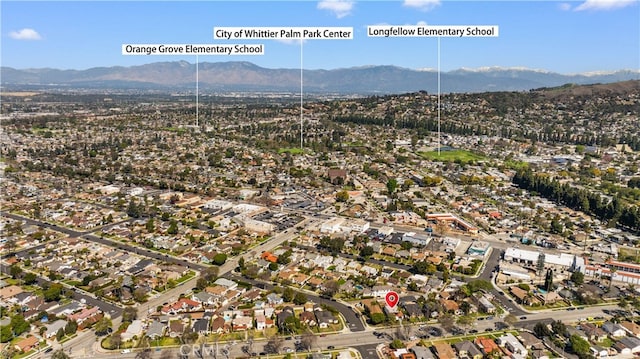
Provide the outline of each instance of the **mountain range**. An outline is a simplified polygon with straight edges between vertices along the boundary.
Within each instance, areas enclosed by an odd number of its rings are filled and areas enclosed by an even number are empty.
[[[196,65],[185,61],[159,62],[136,66],[97,67],[84,70],[63,70],[47,68],[31,69],[0,68],[1,83],[3,87],[62,87],[71,88],[164,90],[194,89],[196,82]],[[603,73],[565,74],[522,68],[510,68],[490,67],[477,69],[462,69],[441,73],[441,92],[446,93],[501,91],[525,91],[538,88],[559,86],[567,83],[580,84],[608,83],[640,79],[640,70],[624,70]],[[368,94],[384,94],[423,91],[433,93],[437,91],[437,71],[426,69],[417,70],[385,65],[381,66],[367,66],[327,70],[304,70],[303,75],[304,92],[311,93]],[[249,62],[234,62],[198,63],[198,84],[200,91],[228,92],[245,91],[276,92],[300,92],[300,69],[273,69],[261,67]]]

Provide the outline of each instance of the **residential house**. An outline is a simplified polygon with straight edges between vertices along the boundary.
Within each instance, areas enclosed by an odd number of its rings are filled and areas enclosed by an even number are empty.
[[[282,309],[282,311],[276,315],[277,323],[278,327],[282,329],[287,318],[294,316],[294,312],[292,308],[288,306]]]
[[[180,320],[174,320],[169,322],[169,333],[168,331],[169,336],[174,338],[182,335],[184,331],[184,323]]]
[[[152,339],[161,338],[164,334],[164,330],[166,329],[166,325],[161,322],[157,320],[154,320],[149,326],[146,333],[146,336]]]
[[[234,331],[243,330],[247,330],[253,328],[253,320],[251,317],[245,316],[242,316],[232,319],[232,327]]]
[[[438,358],[439,359],[456,359],[457,357],[451,345],[445,342],[439,342],[435,344],[434,343],[433,348]]]
[[[540,339],[534,335],[528,332],[522,331],[519,335],[521,341],[524,346],[527,350],[530,350],[540,348],[544,348],[544,345],[541,339]]]
[[[211,329],[209,330],[213,333],[220,334],[227,332],[227,324],[224,318],[220,316],[216,316],[213,320],[211,324]]]
[[[284,303],[284,302],[283,298],[279,295],[275,293],[270,293],[266,298],[268,303],[271,305],[275,305],[276,306]]]
[[[623,342],[619,341],[618,341],[613,344],[612,349],[616,350],[618,354],[625,356],[628,356],[632,354],[631,351],[631,349],[626,346]]]
[[[212,306],[217,303],[216,297],[212,294],[205,291],[201,291],[193,295],[191,299],[197,302],[202,303],[203,306]]]
[[[619,324],[611,322],[605,322],[602,326],[602,330],[603,330],[610,336],[615,337],[613,338],[618,338],[626,336],[626,330]]]
[[[334,314],[328,311],[320,310],[316,310],[315,313],[317,323],[320,328],[326,328],[330,325],[339,323],[338,322],[338,321]]]
[[[236,282],[220,277],[214,283],[214,284],[224,286],[222,287],[226,287],[229,290],[233,290],[237,289],[238,285]]]
[[[458,353],[459,357],[473,359],[482,359],[483,355],[479,348],[470,341],[466,339],[465,341],[459,342],[454,344],[454,347]]]
[[[440,302],[443,307],[445,311],[453,313],[460,314],[459,304],[456,301],[448,299],[440,299]]]
[[[207,318],[201,318],[194,321],[192,327],[192,331],[201,335],[206,335],[210,333],[210,318],[206,317]]]
[[[67,319],[71,321],[75,321],[79,324],[80,324],[89,318],[90,318],[96,315],[101,311],[98,307],[93,307],[91,308],[85,308],[81,311],[67,316]]]
[[[143,331],[143,324],[141,320],[134,320],[121,335],[123,341],[127,341],[133,339],[133,337],[137,337],[139,338]]]
[[[571,326],[567,326],[567,330],[565,334],[566,337],[569,338],[574,335],[575,335],[585,340],[588,340],[588,337],[585,332],[581,330]]]
[[[255,324],[256,330],[262,330],[266,329],[266,318],[264,314],[259,314],[255,315]]]
[[[38,338],[34,336],[31,336],[20,340],[16,342],[14,346],[17,351],[24,353],[28,352],[33,349],[38,345]]]
[[[400,354],[396,357],[399,359],[416,359],[416,358],[415,354],[408,352]]]
[[[484,313],[491,314],[495,313],[496,309],[495,305],[485,296],[484,295],[478,299],[478,301],[479,309]]]
[[[580,327],[584,333],[585,333],[589,340],[597,342],[601,342],[607,338],[607,333],[599,327],[598,327],[592,323],[587,322],[581,324]]]
[[[5,301],[13,297],[18,294],[23,292],[23,289],[20,287],[15,285],[11,285],[0,289],[0,299]]]
[[[627,332],[630,336],[634,336],[638,338],[640,338],[640,325],[637,324],[631,321],[625,321],[620,323],[620,324]]]
[[[608,358],[609,354],[609,351],[605,348],[595,345],[591,345],[590,349],[593,355],[596,359],[604,359]]]
[[[507,333],[496,340],[497,344],[502,347],[504,347],[512,353],[511,358],[516,359],[523,359],[527,358],[528,352],[526,348],[520,342],[519,340],[510,333]]]
[[[640,353],[640,339],[639,339],[635,337],[625,337],[620,339],[619,339],[618,343],[619,343],[625,346],[631,353],[636,355]]]
[[[313,312],[305,311],[300,314],[299,318],[300,322],[308,326],[316,326],[317,324],[316,317]]]
[[[489,356],[493,354],[491,353],[497,352],[497,353],[501,352],[501,350],[499,346],[495,343],[493,339],[489,338],[479,337],[475,339],[475,344],[480,348],[484,355]]]
[[[66,326],[67,322],[63,320],[57,320],[49,324],[45,325],[46,331],[44,335],[45,338],[48,339],[54,337],[60,329],[64,329],[65,325]]]
[[[519,303],[527,305],[531,304],[531,297],[527,291],[521,288],[516,286],[512,286],[511,288],[510,286],[510,291],[517,300]]]
[[[433,354],[428,348],[421,346],[414,346],[409,349],[410,353],[411,351],[416,357],[416,359],[435,359],[434,355]]]
[[[22,292],[15,295],[11,298],[8,301],[21,306],[25,306],[26,304],[27,303],[33,299],[37,298],[36,297],[32,292]]]
[[[550,357],[548,355],[546,350],[538,349],[536,349],[532,351],[531,355],[532,359],[550,359]]]
[[[407,316],[411,318],[415,318],[420,317],[423,315],[422,311],[420,307],[417,303],[412,302],[408,302],[403,304],[403,307]]]

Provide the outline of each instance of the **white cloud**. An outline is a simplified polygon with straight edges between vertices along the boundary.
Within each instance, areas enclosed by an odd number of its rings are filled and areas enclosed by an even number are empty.
[[[10,37],[17,40],[40,40],[41,38],[40,34],[36,31],[33,29],[29,28],[25,28],[17,31],[11,31],[9,34]]]
[[[560,10],[565,11],[567,11],[571,9],[571,4],[567,3],[560,3],[559,6]]]
[[[354,1],[348,0],[323,0],[318,3],[317,8],[323,10],[328,10],[334,13],[338,18],[342,18],[350,14],[352,10],[354,5]]]
[[[586,0],[585,2],[577,6],[573,11],[596,10],[612,10],[622,8],[634,4],[637,0]]]
[[[426,26],[428,25],[426,21],[418,21],[416,25],[419,26]]]
[[[408,7],[416,8],[422,11],[429,11],[440,5],[441,5],[441,0],[404,0],[403,5],[403,6]]]

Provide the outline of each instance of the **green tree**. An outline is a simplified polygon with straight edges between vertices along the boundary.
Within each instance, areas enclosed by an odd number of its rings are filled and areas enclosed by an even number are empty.
[[[545,264],[545,255],[542,251],[538,256],[536,267],[537,273],[538,276],[542,276],[543,272],[544,274]]]
[[[533,330],[535,334],[538,338],[543,338],[551,335],[551,332],[546,324],[542,323],[543,322],[539,322],[534,326]]]
[[[198,288],[200,290],[204,290],[209,284],[209,283],[205,278],[201,277],[197,279],[196,284],[196,288]]]
[[[564,227],[560,219],[559,215],[557,215],[551,220],[550,227],[550,233],[555,234],[562,234],[564,230]]]
[[[371,324],[376,325],[384,322],[386,318],[384,314],[382,313],[372,313],[368,316],[370,317]]]
[[[215,281],[218,276],[219,270],[219,268],[214,266],[210,266],[205,269],[202,273],[202,277],[206,279],[210,283]]]
[[[25,285],[30,285],[35,283],[37,279],[37,277],[34,273],[28,272],[26,273],[25,273],[23,277],[23,281]]]
[[[554,320],[551,325],[553,332],[557,335],[561,336],[565,336],[567,332],[567,328],[565,324],[562,321]]]
[[[374,250],[373,247],[369,246],[365,246],[360,250],[359,255],[360,257],[364,258],[368,258],[374,254]]]
[[[13,339],[13,335],[12,328],[13,327],[5,325],[0,327],[0,343],[4,343],[8,342]]]
[[[10,322],[10,326],[15,336],[18,336],[26,332],[30,329],[30,325],[21,314],[17,314],[13,316],[12,315]]]
[[[94,329],[97,335],[99,336],[106,335],[112,327],[112,323],[110,319],[106,317],[103,317],[95,324]]]
[[[307,302],[307,297],[304,293],[300,292],[297,292],[294,297],[293,302],[293,303],[297,305],[301,305]]]
[[[178,232],[178,225],[176,221],[171,219],[170,224],[167,230],[167,234],[174,235],[176,235]]]
[[[150,218],[147,222],[145,226],[147,232],[151,233],[155,231],[155,224],[153,218]]]
[[[17,264],[12,264],[9,268],[9,273],[13,279],[17,279],[20,278],[23,272],[22,268]]]
[[[323,286],[324,288],[321,294],[328,297],[332,297],[338,292],[340,285],[337,280],[330,280],[325,282],[324,282]]]
[[[328,237],[324,236],[326,237],[321,238],[319,242],[319,246],[329,251],[333,254],[341,253],[344,247],[344,240],[339,238],[332,238]]]
[[[65,332],[63,328],[61,328],[57,331],[56,336],[56,340],[59,342],[64,338],[65,334]]]
[[[394,178],[390,178],[387,182],[386,186],[389,194],[391,196],[396,190],[398,186],[398,183],[396,179]]]
[[[412,271],[413,272],[417,274],[425,274],[427,273],[427,269],[428,263],[425,261],[418,261],[413,264]]]
[[[336,201],[339,202],[347,202],[349,199],[349,193],[345,190],[343,190],[336,193]]]
[[[590,353],[590,345],[587,341],[576,334],[572,335],[571,334],[570,341],[571,347],[574,353],[575,353],[581,356]]]
[[[131,307],[126,307],[123,309],[122,318],[122,322],[128,322],[130,323],[137,319],[138,312],[136,307],[130,306]]]
[[[392,341],[390,345],[390,348],[395,349],[400,349],[405,347],[405,344],[400,339],[396,339]]]
[[[292,302],[295,296],[295,292],[291,288],[287,287],[283,290],[282,297],[285,303],[286,302]]]
[[[279,256],[278,255],[277,262],[279,264],[286,265],[290,263],[291,261],[291,257],[293,253],[291,249],[288,249],[284,252]]]
[[[544,288],[547,292],[553,291],[554,289],[553,279],[554,273],[552,269],[548,269],[545,277]]]
[[[226,261],[227,259],[227,255],[223,253],[218,253],[214,256],[213,260],[214,264],[219,266],[223,265]]]
[[[49,286],[50,287],[43,292],[45,301],[49,302],[52,301],[57,301],[61,298],[62,294],[63,288],[62,284],[58,283],[53,283]]]
[[[147,294],[145,290],[141,288],[136,288],[133,292],[133,297],[136,302],[142,303],[146,301],[147,299]]]
[[[286,318],[281,328],[283,332],[291,334],[296,333],[298,330],[302,328],[302,326],[300,320],[293,315]]]
[[[51,359],[70,359],[70,356],[66,354],[62,348],[59,348],[52,353]]]
[[[574,272],[573,272],[570,278],[570,280],[574,283],[579,286],[583,284],[584,282],[584,275],[582,272],[576,271]]]
[[[129,203],[126,211],[127,215],[133,218],[139,218],[140,216],[140,212],[141,212],[139,207],[133,199],[131,199]]]
[[[73,321],[68,321],[64,329],[66,335],[70,335],[75,334],[78,328],[78,326],[77,322],[72,320]]]

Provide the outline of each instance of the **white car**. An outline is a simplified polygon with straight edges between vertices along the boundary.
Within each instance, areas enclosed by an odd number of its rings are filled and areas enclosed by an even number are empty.
[[[121,352],[121,354],[124,354],[131,353],[131,349],[123,349]]]

